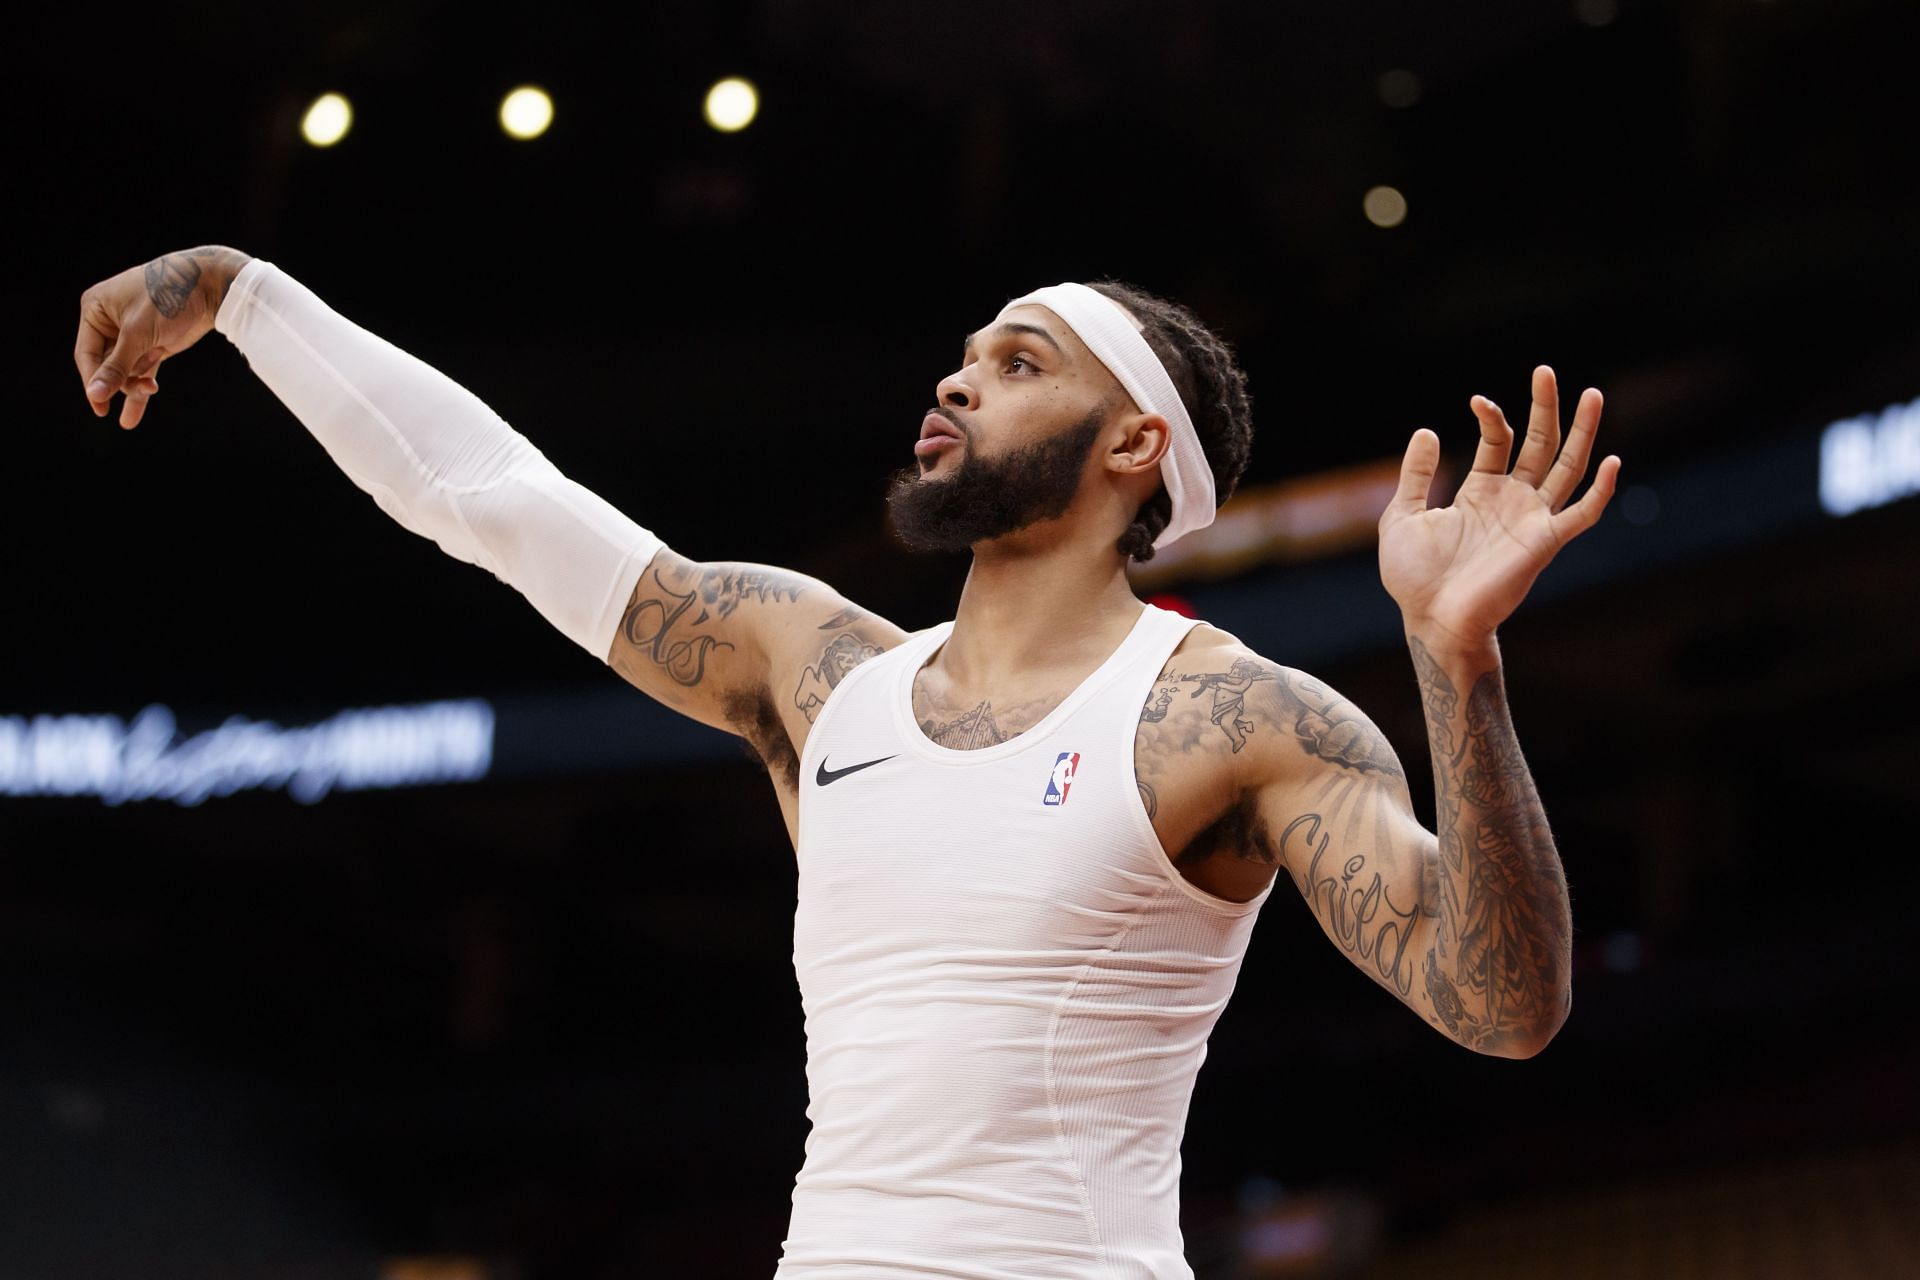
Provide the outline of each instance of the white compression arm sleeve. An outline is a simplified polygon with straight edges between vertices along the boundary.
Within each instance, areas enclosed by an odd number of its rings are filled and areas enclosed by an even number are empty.
[[[341,316],[291,276],[257,257],[238,271],[215,317],[215,327],[241,351],[255,373],[323,445],[338,466],[390,516],[460,560],[479,565],[521,592],[548,621],[603,662],[609,653],[630,588],[662,543],[656,536],[559,471],[540,451],[469,391],[432,367]]]

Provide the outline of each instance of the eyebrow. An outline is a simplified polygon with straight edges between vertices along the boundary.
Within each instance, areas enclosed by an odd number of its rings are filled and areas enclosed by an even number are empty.
[[[993,329],[996,335],[1015,334],[1031,335],[1037,337],[1051,347],[1055,355],[1064,361],[1069,358],[1056,340],[1043,328],[1036,325],[1018,322],[1005,322]],[[969,334],[965,335],[965,351],[971,351],[979,334]]]

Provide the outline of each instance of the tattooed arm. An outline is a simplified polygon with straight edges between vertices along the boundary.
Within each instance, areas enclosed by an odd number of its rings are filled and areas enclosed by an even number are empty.
[[[1570,925],[1564,877],[1501,700],[1498,670],[1442,661],[1417,637],[1411,639],[1429,723],[1438,796],[1437,837],[1415,814],[1401,762],[1377,727],[1350,701],[1306,673],[1269,662],[1215,631],[1216,641],[1178,652],[1144,709],[1135,757],[1142,796],[1188,879],[1222,896],[1245,901],[1277,870],[1286,872],[1328,938],[1353,964],[1451,1039],[1484,1054],[1524,1057],[1540,1050],[1567,1012]],[[1199,812],[1226,814],[1186,839],[1180,809],[1191,809],[1198,778],[1213,778],[1218,789]]]
[[[1571,921],[1566,879],[1507,713],[1496,655],[1442,660],[1416,635],[1409,638],[1423,699],[1436,789],[1434,830],[1418,822],[1397,757],[1373,723],[1350,702],[1301,672],[1271,667],[1274,692],[1257,703],[1256,722],[1272,721],[1276,730],[1249,764],[1258,771],[1256,857],[1263,848],[1286,869],[1329,938],[1350,960],[1449,1038],[1474,1051],[1506,1057],[1531,1057],[1551,1039],[1567,1016],[1570,999]]]
[[[1425,713],[1436,792],[1434,833],[1416,821],[1397,759],[1372,723],[1327,687],[1217,639],[1179,652],[1146,710],[1136,752],[1145,803],[1154,811],[1153,766],[1169,744],[1182,750],[1187,738],[1148,727],[1187,689],[1208,697],[1229,763],[1213,770],[1228,793],[1203,812],[1226,814],[1181,849],[1191,878],[1245,888],[1251,867],[1285,866],[1331,940],[1356,964],[1452,1039],[1481,1053],[1529,1057],[1550,1041],[1569,1013],[1572,927],[1566,877],[1508,715],[1495,634],[1560,548],[1596,523],[1616,487],[1620,459],[1605,457],[1584,497],[1570,500],[1585,473],[1602,408],[1598,390],[1583,393],[1562,448],[1556,378],[1543,364],[1533,374],[1533,403],[1526,440],[1508,473],[1515,433],[1490,399],[1472,398],[1481,435],[1472,467],[1449,506],[1428,506],[1440,454],[1437,434],[1423,427],[1409,442],[1395,496],[1379,520],[1382,583],[1400,607]],[[1176,817],[1162,816],[1158,829],[1182,835]]]
[[[901,642],[903,630],[862,610],[819,580],[781,568],[733,562],[697,563],[662,547],[634,585],[607,661],[623,678],[671,708],[700,721],[743,737],[770,769],[786,807],[797,792],[798,757],[808,731],[831,692],[852,668]]]
[[[558,628],[643,690],[685,714],[744,736],[769,766],[791,818],[798,750],[822,704],[847,670],[898,641],[900,630],[858,611],[819,581],[763,565],[693,564],[659,544],[658,538],[558,471],[541,452],[459,383],[349,321],[276,266],[221,246],[207,246],[156,258],[103,281],[84,293],[74,358],[93,412],[104,417],[115,393],[125,395],[121,425],[136,426],[157,389],[157,366],[218,327],[246,357],[251,368],[387,514],[457,558],[480,565],[518,589]]]

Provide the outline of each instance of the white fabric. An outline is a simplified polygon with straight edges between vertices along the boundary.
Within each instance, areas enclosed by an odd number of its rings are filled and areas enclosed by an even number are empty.
[[[1067,324],[1124,388],[1141,412],[1163,416],[1170,425],[1170,442],[1161,462],[1162,479],[1172,501],[1169,523],[1152,544],[1158,549],[1214,521],[1217,504],[1213,475],[1187,409],[1167,371],[1121,305],[1086,285],[1069,282],[1043,288],[1009,302],[1000,315],[1020,305],[1045,305]]]
[[[662,541],[564,474],[472,393],[437,370],[339,315],[297,280],[257,257],[237,273],[215,318],[215,327],[242,352],[253,371],[315,436],[340,468],[390,516],[460,560],[479,565],[521,592],[549,622],[600,660],[606,661],[630,590]]]
[[[962,752],[933,744],[913,720],[913,676],[952,629],[941,623],[848,673],[821,710],[802,753],[794,962],[805,1008],[811,1124],[777,1280],[875,1280],[935,1276],[961,1280],[1190,1280],[1178,1223],[1179,1149],[1192,1088],[1212,1029],[1232,991],[1258,910],[1273,886],[1243,905],[1216,898],[1187,883],[1162,850],[1137,790],[1132,756],[1141,705],[1192,621],[1149,606],[1116,652],[1039,724],[996,746]]]

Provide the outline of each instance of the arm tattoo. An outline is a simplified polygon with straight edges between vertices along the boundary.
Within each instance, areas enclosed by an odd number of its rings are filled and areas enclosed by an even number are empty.
[[[688,688],[698,685],[705,677],[708,658],[716,650],[731,650],[736,646],[709,635],[688,633],[711,617],[706,607],[688,621],[678,637],[669,636],[701,595],[699,588],[682,593],[669,588],[657,567],[651,571],[659,595],[640,598],[630,605],[622,619],[621,634],[628,643],[663,668],[673,681]]]
[[[840,610],[831,618],[819,624],[818,629],[823,631],[843,629],[868,616],[866,611],[856,606],[848,605]]]
[[[1449,678],[1418,637],[1409,641],[1426,711],[1435,778],[1439,848],[1436,938],[1422,962],[1426,992],[1449,1033],[1468,1047],[1489,1052],[1535,1036],[1564,1017],[1571,958],[1571,920],[1565,878],[1542,807],[1512,728],[1498,669],[1480,676],[1467,698],[1463,738],[1456,723],[1460,696]]]
[[[832,638],[823,651],[817,665],[805,668],[794,696],[794,704],[811,724],[832,691],[851,670],[882,652],[881,647],[869,642],[852,632],[844,632]],[[843,610],[832,622],[859,612],[855,610]]]
[[[1293,675],[1279,681],[1276,687],[1288,712],[1293,718],[1293,731],[1305,753],[1359,774],[1383,774],[1397,778],[1404,776],[1394,752],[1379,731],[1348,702],[1316,682],[1303,676]]]
[[[1289,729],[1305,753],[1358,773],[1379,773],[1399,777],[1402,771],[1389,744],[1353,705],[1304,675],[1244,658],[1234,660],[1225,673],[1184,674],[1169,668],[1161,673],[1141,712],[1141,724],[1164,723],[1182,686],[1192,684],[1191,699],[1212,691],[1211,720],[1226,736],[1233,752],[1241,751],[1262,720]],[[1279,704],[1278,709],[1247,705],[1248,694],[1260,683],[1271,683]]]
[[[1194,678],[1199,682],[1189,697],[1197,698],[1210,689],[1213,694],[1210,716],[1213,722],[1226,733],[1236,753],[1240,750],[1255,727],[1252,721],[1243,717],[1246,694],[1256,682],[1274,679],[1272,672],[1262,671],[1258,665],[1245,659],[1236,659],[1226,673],[1205,674]]]
[[[702,601],[724,619],[730,616],[744,600],[750,598],[763,603],[797,600],[804,587],[782,575],[759,570],[715,568],[702,571],[698,589]]]
[[[1403,909],[1395,904],[1379,870],[1365,880],[1367,856],[1355,853],[1329,861],[1332,833],[1324,830],[1320,813],[1306,813],[1292,820],[1282,832],[1279,846],[1283,859],[1296,847],[1307,859],[1302,891],[1313,911],[1325,922],[1336,944],[1362,962],[1369,975],[1403,999],[1411,993],[1412,969],[1405,955],[1420,914],[1418,904]],[[1288,865],[1299,865],[1297,856]]]
[[[708,661],[714,654],[735,649],[735,644],[696,630],[708,622],[729,618],[743,602],[776,603],[796,601],[806,584],[779,572],[730,566],[703,568],[696,577],[687,572],[675,572],[675,579],[688,585],[684,591],[670,587],[659,566],[649,570],[656,591],[639,590],[623,616],[620,635],[628,644],[665,670],[670,679],[689,689],[705,680]]]

